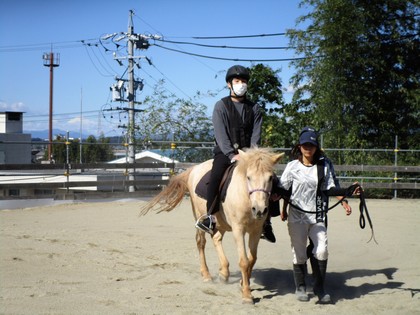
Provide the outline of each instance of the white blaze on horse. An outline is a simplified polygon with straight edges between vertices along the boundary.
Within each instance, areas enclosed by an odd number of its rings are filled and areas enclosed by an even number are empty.
[[[269,149],[259,148],[253,148],[239,152],[240,158],[234,171],[225,198],[221,203],[219,210],[215,215],[217,219],[216,230],[212,237],[220,262],[219,276],[223,281],[227,281],[229,277],[229,263],[224,253],[222,245],[223,237],[226,231],[232,231],[237,248],[239,259],[239,265],[242,276],[241,285],[243,303],[253,303],[253,297],[251,293],[250,284],[251,273],[257,259],[257,249],[262,231],[263,225],[268,213],[269,200],[272,187],[275,165],[285,154],[272,153]],[[206,200],[197,195],[195,191],[200,179],[211,169],[212,159],[196,165],[177,175],[172,177],[167,187],[149,202],[142,207],[141,212],[144,216],[151,209],[158,211],[170,211],[180,204],[185,193],[189,192],[194,217],[196,220],[206,213]],[[206,240],[204,231],[196,230],[196,241],[200,259],[200,269],[204,282],[212,280],[206,261],[205,250]],[[249,235],[247,245],[245,239],[246,233]]]

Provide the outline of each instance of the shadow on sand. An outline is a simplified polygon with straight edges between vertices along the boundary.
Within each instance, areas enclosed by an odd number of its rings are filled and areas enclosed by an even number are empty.
[[[331,296],[334,301],[345,299],[350,300],[355,299],[367,294],[385,289],[402,289],[403,282],[398,282],[392,281],[394,273],[399,269],[396,268],[384,268],[386,269],[372,270],[364,269],[352,270],[340,273],[336,272],[327,272],[327,277],[325,286],[326,290]],[[257,290],[269,290],[271,293],[263,297],[266,299],[281,295],[289,294],[295,292],[295,288],[292,270],[270,269],[253,269],[253,281],[265,288]],[[382,283],[378,283],[377,280],[373,283],[366,282],[358,286],[347,285],[347,281],[356,278],[376,276],[381,274],[385,276],[387,280]],[[311,288],[311,274],[306,279],[309,291]],[[418,289],[410,289],[413,296],[413,291],[418,291]]]

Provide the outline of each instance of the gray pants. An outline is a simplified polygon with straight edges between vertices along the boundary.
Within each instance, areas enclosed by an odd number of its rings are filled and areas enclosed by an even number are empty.
[[[313,241],[314,245],[313,253],[315,258],[319,260],[328,260],[328,246],[327,232],[324,222],[313,224],[292,223],[288,222],[288,229],[291,241],[291,245],[293,256],[293,264],[305,264],[308,258],[307,255],[306,250],[308,243],[308,237]]]

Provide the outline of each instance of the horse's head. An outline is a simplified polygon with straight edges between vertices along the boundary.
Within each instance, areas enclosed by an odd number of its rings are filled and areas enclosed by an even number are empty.
[[[274,166],[284,155],[284,153],[279,153],[277,154],[272,152],[267,149],[259,148],[254,148],[246,150],[246,152],[239,150],[240,159],[239,160],[238,167],[244,174],[246,178],[251,205],[252,214],[255,219],[263,219],[268,211],[269,200],[272,188],[274,172]]]

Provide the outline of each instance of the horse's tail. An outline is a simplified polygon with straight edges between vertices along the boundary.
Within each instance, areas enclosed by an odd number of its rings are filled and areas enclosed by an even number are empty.
[[[181,173],[172,177],[169,182],[167,186],[157,195],[151,200],[143,206],[142,206],[140,210],[140,214],[143,215],[147,214],[152,208],[156,208],[154,210],[158,212],[166,211],[168,212],[174,209],[178,205],[180,204],[185,194],[188,190],[188,179],[191,172],[192,168],[188,168],[188,169]]]

